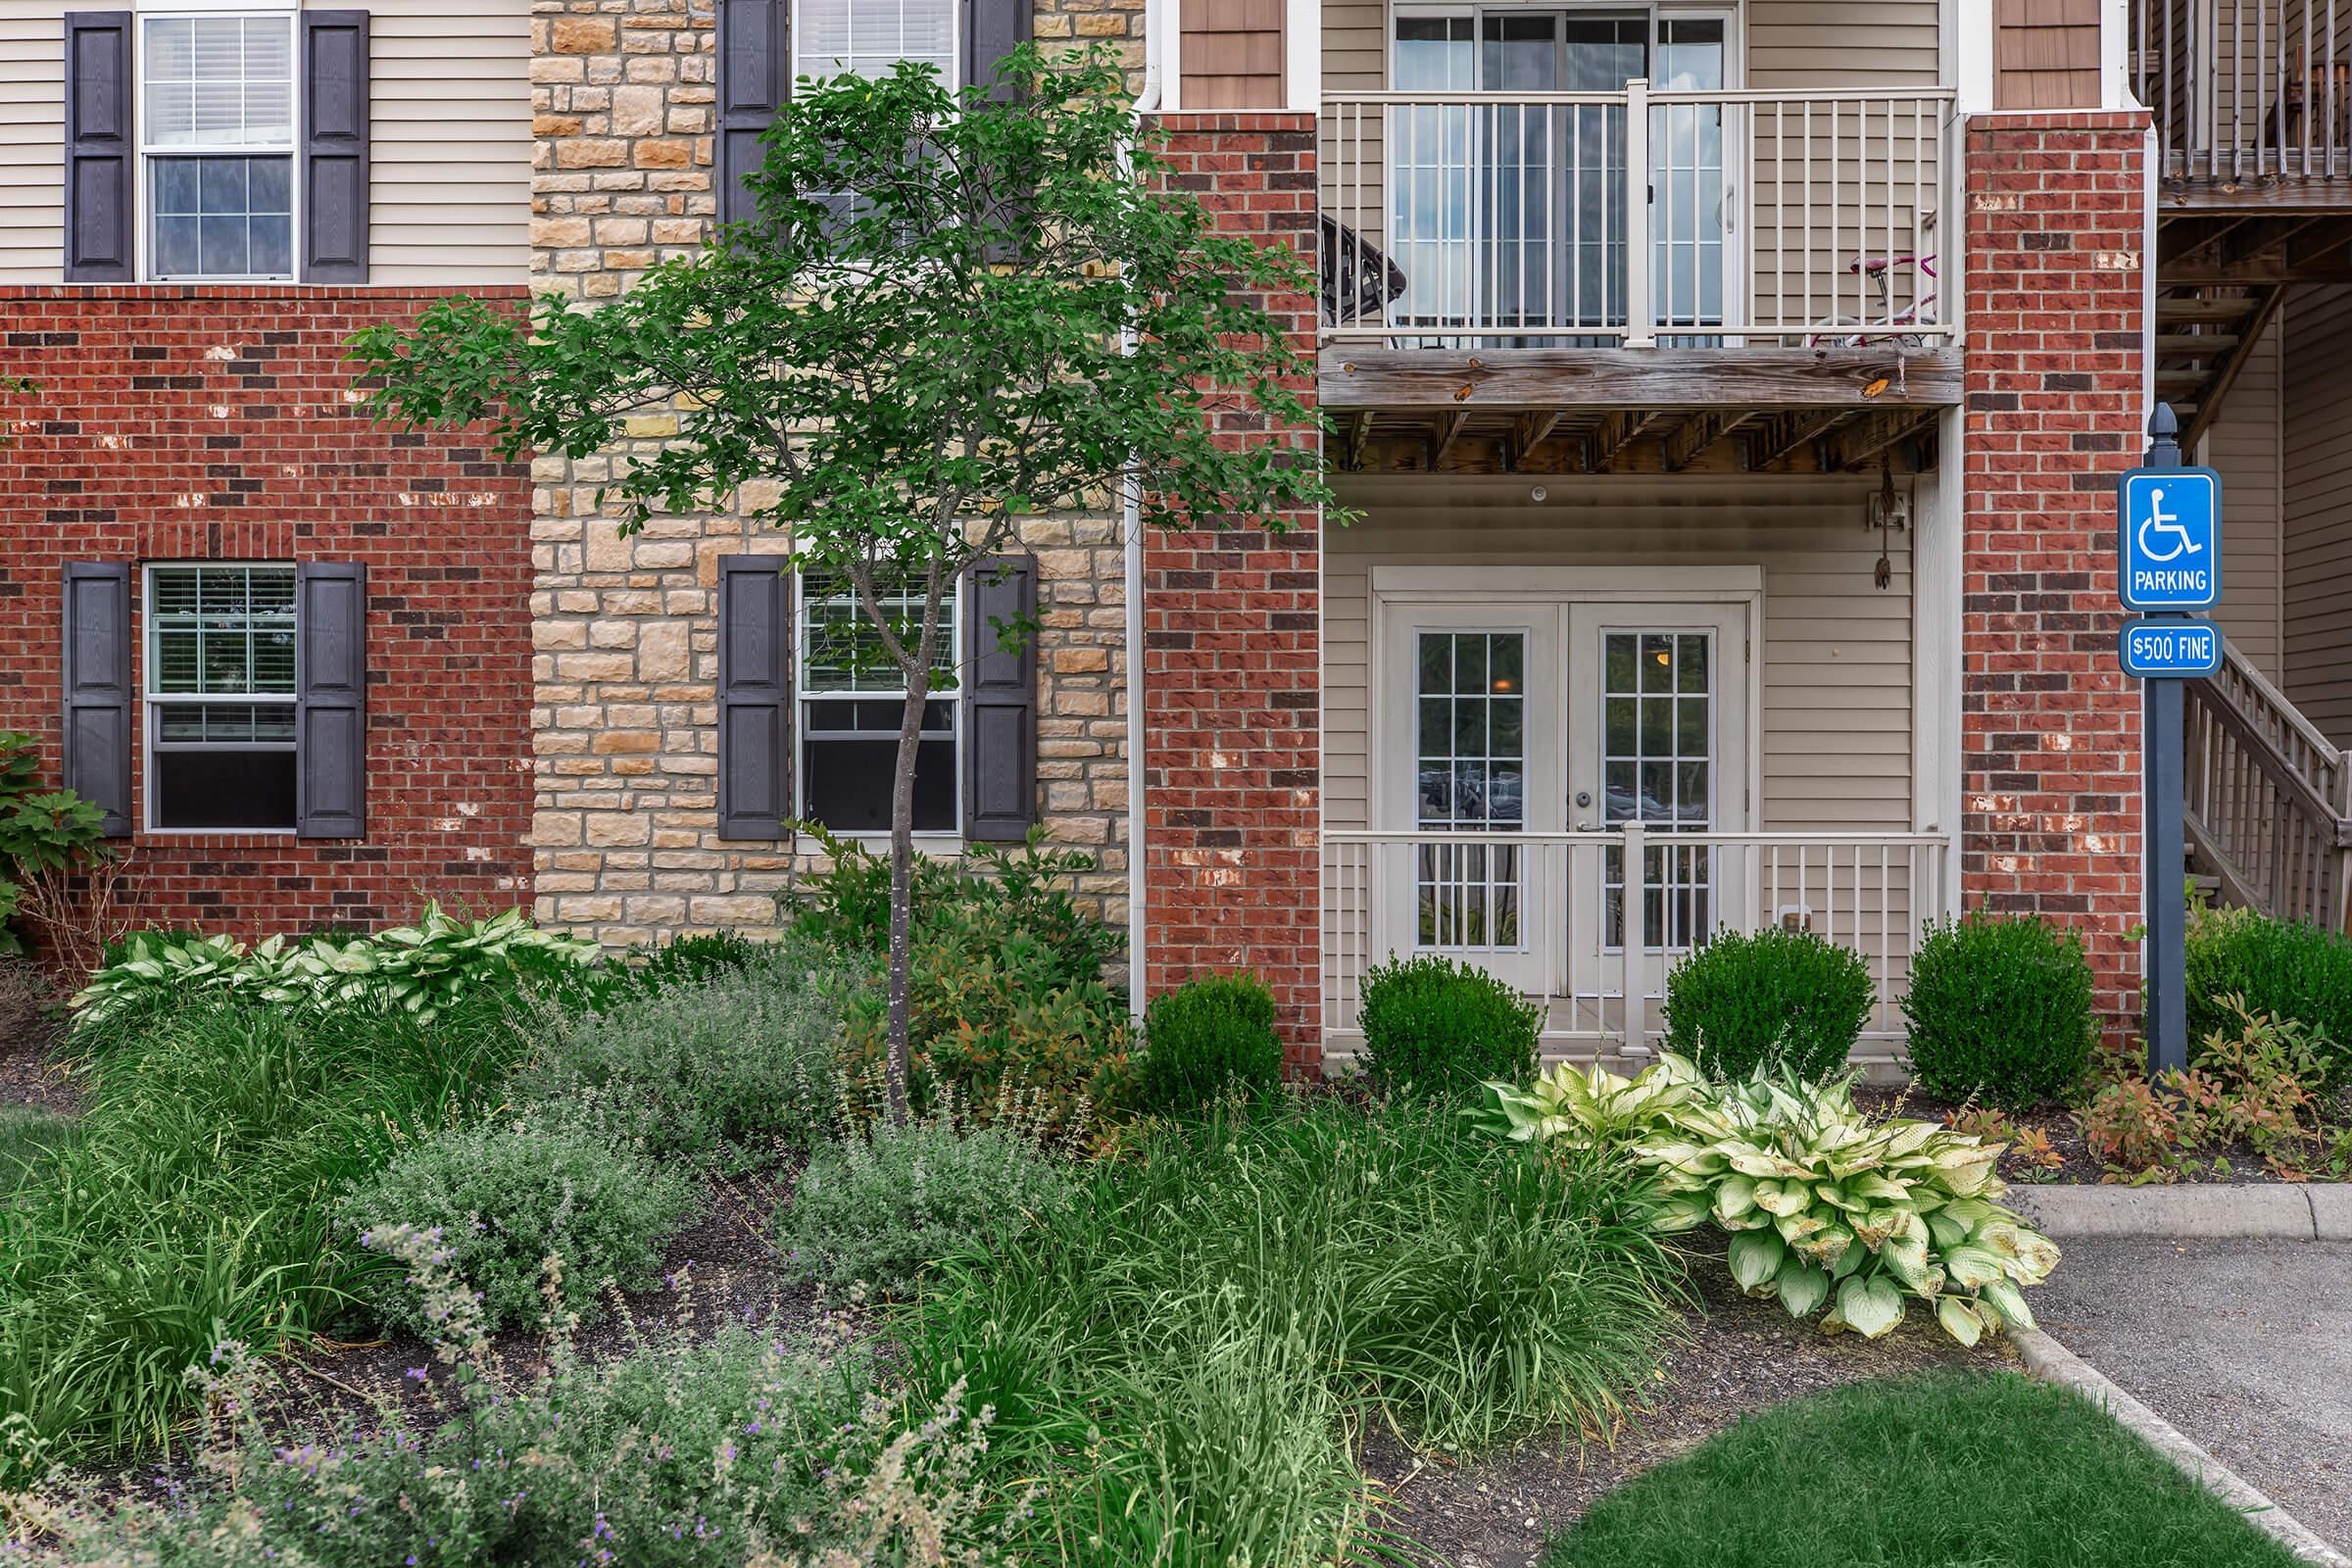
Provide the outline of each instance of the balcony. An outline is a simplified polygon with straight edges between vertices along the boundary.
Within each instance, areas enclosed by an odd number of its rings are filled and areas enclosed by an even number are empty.
[[[1956,279],[1957,123],[1950,90],[1656,91],[1635,79],[1611,92],[1361,91],[1327,96],[1319,138],[1323,227],[1323,403],[1342,423],[1345,466],[1438,467],[1464,454],[1478,465],[1589,472],[1653,458],[1667,471],[1723,463],[1857,467],[1874,463],[1959,398],[1961,319]]]
[[[2132,0],[2130,65],[2134,94],[2154,115],[2171,210],[2262,208],[2328,210],[2352,207],[2352,8],[2340,12],[2334,0]]]

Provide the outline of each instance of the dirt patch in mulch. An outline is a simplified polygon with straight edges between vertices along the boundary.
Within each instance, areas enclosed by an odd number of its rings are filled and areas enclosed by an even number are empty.
[[[1720,1257],[1694,1257],[1691,1275],[1702,1296],[1686,1337],[1665,1354],[1654,1388],[1610,1443],[1578,1443],[1573,1434],[1557,1433],[1499,1457],[1468,1463],[1415,1453],[1388,1433],[1369,1435],[1358,1449],[1360,1462],[1394,1505],[1382,1524],[1419,1544],[1410,1559],[1437,1568],[1524,1568],[1539,1562],[1544,1546],[1602,1495],[1657,1464],[1676,1458],[1749,1415],[1803,1396],[1843,1385],[1949,1364],[2013,1367],[2013,1351],[1988,1342],[1972,1352],[1955,1344],[1915,1307],[1899,1329],[1880,1341],[1823,1334],[1816,1323],[1792,1321],[1777,1303],[1745,1298],[1730,1281]]]
[[[2016,1130],[2038,1129],[2062,1162],[2054,1167],[2039,1165],[2024,1157],[2014,1145],[2000,1157],[1998,1174],[2013,1185],[2096,1185],[2110,1180],[2108,1167],[2090,1152],[2072,1106],[2058,1102],[2045,1102],[2006,1118]],[[2185,1184],[2269,1185],[2285,1182],[2251,1146],[2233,1145],[2196,1150],[2171,1176],[2174,1182]],[[1948,1121],[1961,1107],[1913,1088],[1856,1086],[1856,1104],[1872,1115]],[[2352,1126],[2352,1085],[2337,1092],[2325,1121],[2331,1129]]]
[[[60,999],[53,984],[34,965],[22,958],[0,959],[0,1104],[34,1106],[64,1114],[77,1113],[80,1107],[80,1086],[52,1057],[63,1027],[56,1008]]]

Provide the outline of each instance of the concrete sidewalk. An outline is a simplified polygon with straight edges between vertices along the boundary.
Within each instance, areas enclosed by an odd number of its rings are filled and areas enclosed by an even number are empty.
[[[2352,1244],[2303,1241],[2180,1241],[2081,1237],[2063,1240],[2064,1262],[2029,1298],[2043,1329],[2238,1473],[2338,1549],[2352,1550]]]

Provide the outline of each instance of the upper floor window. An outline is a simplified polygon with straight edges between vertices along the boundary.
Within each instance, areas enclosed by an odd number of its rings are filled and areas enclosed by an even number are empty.
[[[287,278],[294,270],[295,54],[292,16],[143,16],[138,66],[142,86],[141,133],[148,221],[147,271],[158,279]]]

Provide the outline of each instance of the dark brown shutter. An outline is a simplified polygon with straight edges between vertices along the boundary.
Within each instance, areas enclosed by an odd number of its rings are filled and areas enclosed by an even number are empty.
[[[792,630],[790,584],[785,557],[734,556],[719,561],[718,684],[717,688],[719,838],[771,841],[782,838],[792,803],[790,760]]]
[[[1036,710],[1037,706],[1036,585],[1034,560],[1024,555],[984,559],[970,569],[964,643],[965,667],[962,701],[964,754],[963,835],[967,841],[1000,842],[1020,841],[1037,819]],[[1015,647],[1004,644],[1021,627]]]
[[[366,593],[364,564],[345,562],[314,562],[296,566],[297,690],[296,735],[297,751],[296,829],[300,837],[360,838],[366,833]]]
[[[966,0],[966,84],[983,84],[992,81],[1002,59],[1031,38],[1034,0]]]
[[[789,27],[790,0],[718,0],[718,216],[721,222],[745,222],[756,216],[756,205],[743,177],[760,167],[765,153],[760,138],[773,121],[778,107],[789,98],[791,87]]]
[[[132,622],[129,562],[69,562],[64,568],[63,688],[64,700],[63,780],[66,788],[104,808],[104,832],[112,838],[131,835],[132,710]]]
[[[132,172],[132,14],[121,12],[70,12],[65,15],[66,102],[64,279],[78,282],[130,281],[134,274]]]
[[[303,78],[303,133],[301,159],[304,222],[301,278],[313,283],[364,283],[368,281],[370,54],[369,14],[365,11],[304,11],[301,16]]]

